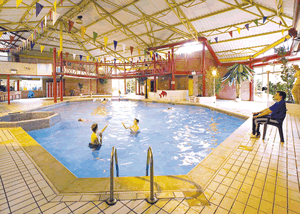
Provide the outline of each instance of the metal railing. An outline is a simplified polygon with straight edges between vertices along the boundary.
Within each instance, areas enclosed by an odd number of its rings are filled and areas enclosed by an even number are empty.
[[[150,161],[150,196],[146,199],[148,203],[152,204],[156,203],[158,199],[154,196],[154,171],[153,156],[152,149],[150,146],[148,149],[147,155],[146,172],[146,176],[148,176],[149,164]]]
[[[113,205],[116,204],[117,200],[114,197],[114,158],[115,156],[115,161],[117,177],[119,177],[118,159],[117,156],[117,150],[114,146],[112,149],[111,155],[110,166],[110,198],[105,202],[109,205]]]

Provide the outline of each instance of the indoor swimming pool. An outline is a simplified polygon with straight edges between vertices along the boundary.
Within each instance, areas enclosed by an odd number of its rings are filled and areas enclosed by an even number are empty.
[[[175,105],[148,102],[128,101],[110,101],[106,104],[102,104],[99,100],[94,101],[73,102],[53,107],[44,108],[45,112],[50,110],[61,114],[61,122],[60,122],[49,128],[31,131],[28,132],[35,140],[67,168],[79,178],[98,177],[109,177],[111,152],[113,145],[117,148],[120,176],[145,176],[147,153],[148,146],[152,147],[154,159],[154,175],[175,175],[186,174],[191,170],[246,120],[234,117],[215,111],[197,106]],[[93,123],[97,123],[99,132],[105,125],[108,120],[108,126],[103,135],[103,145],[98,149],[93,149],[88,146],[92,135],[91,126]],[[122,122],[127,126],[132,125],[135,117],[139,120],[140,133],[136,135],[131,134],[129,130],[123,127]],[[78,122],[79,117],[85,122]]]

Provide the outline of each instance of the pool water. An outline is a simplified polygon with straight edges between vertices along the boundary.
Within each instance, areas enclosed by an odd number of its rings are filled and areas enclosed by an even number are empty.
[[[61,122],[49,128],[31,131],[28,132],[36,141],[79,178],[96,177],[109,177],[111,151],[113,146],[117,148],[120,176],[144,176],[146,168],[147,150],[150,145],[152,147],[154,159],[154,175],[171,175],[186,174],[192,169],[244,122],[244,120],[204,108],[195,106],[176,105],[130,101],[111,101],[106,104],[101,104],[100,101],[85,101],[83,102],[75,102],[45,109],[45,111],[52,110],[56,113],[61,113]],[[103,145],[99,150],[88,148],[91,137],[91,124],[97,123],[99,132],[105,125],[108,120],[109,124],[103,135]],[[129,129],[125,130],[121,122],[125,122],[125,126],[133,125],[134,118],[139,118],[140,133],[136,135],[132,134]],[[85,122],[78,122],[79,117],[88,121]]]

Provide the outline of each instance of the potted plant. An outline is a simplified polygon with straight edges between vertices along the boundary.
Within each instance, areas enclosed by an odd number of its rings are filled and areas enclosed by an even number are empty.
[[[229,83],[229,86],[232,86],[233,82],[235,84],[236,88],[236,101],[241,101],[241,83],[246,80],[250,80],[253,75],[255,72],[247,66],[245,65],[236,63],[236,64],[227,68],[228,71],[221,80],[223,82],[226,84]]]
[[[78,83],[78,86],[80,90],[80,96],[82,96],[81,91],[83,87],[83,84],[82,83]]]

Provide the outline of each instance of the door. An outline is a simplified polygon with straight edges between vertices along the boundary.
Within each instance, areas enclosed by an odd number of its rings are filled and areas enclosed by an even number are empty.
[[[188,84],[189,96],[193,96],[193,79],[191,78],[188,79]]]

